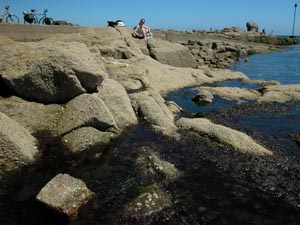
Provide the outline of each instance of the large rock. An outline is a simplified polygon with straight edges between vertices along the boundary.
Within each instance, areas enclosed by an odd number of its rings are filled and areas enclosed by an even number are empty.
[[[85,204],[93,197],[94,193],[88,189],[86,185],[82,180],[72,177],[67,174],[58,174],[50,181],[44,186],[37,196],[36,199],[61,213],[65,214],[70,218],[76,217],[77,212],[80,207]]]
[[[267,86],[263,88],[260,90],[263,94],[264,95],[257,100],[260,102],[283,102],[293,100],[300,100],[300,85],[298,84],[295,84],[291,85],[275,85]]]
[[[55,134],[57,120],[62,112],[63,106],[57,104],[53,104],[45,105],[40,103],[30,102],[17,97],[10,97],[8,98],[0,99],[0,112],[4,113],[16,121],[23,126],[30,132],[34,134],[40,131],[45,132],[48,134]]]
[[[258,91],[245,88],[233,87],[207,87],[204,86],[197,88],[201,91],[208,91],[214,95],[217,95],[223,98],[232,99],[234,100],[247,99],[255,100],[262,96],[261,95]]]
[[[105,103],[110,110],[119,128],[122,129],[126,128],[126,127],[134,125],[138,123],[138,121],[131,104],[131,102],[125,89],[120,83],[114,80],[110,79],[105,79],[98,88],[98,92],[100,97]]]
[[[198,65],[190,51],[185,47],[179,44],[177,44],[165,41],[159,40],[153,40],[151,39],[148,43],[148,47],[150,50],[150,55],[155,59],[164,64],[166,64],[178,67],[184,67],[197,68],[197,64]]]
[[[246,25],[248,33],[249,31],[253,31],[258,32],[259,30],[259,29],[258,25],[254,22],[247,22]]]
[[[202,90],[202,91],[193,96],[192,99],[195,102],[204,103],[204,104],[208,103],[212,103],[214,98],[212,94],[211,93],[211,92],[204,90]]]
[[[27,99],[45,103],[63,103],[85,92],[92,92],[96,90],[97,85],[101,83],[104,78],[108,76],[106,71],[100,60],[93,54],[89,50],[85,44],[74,42],[67,43],[65,42],[37,42],[35,43],[21,43],[10,46],[2,46],[0,49],[0,73],[5,83],[16,93],[21,97]]]
[[[60,135],[66,134],[72,131],[81,127],[86,127],[88,126],[93,127],[101,131],[114,130],[118,130],[117,126],[113,117],[110,111],[101,98],[96,94],[83,94],[73,99],[67,103],[63,113],[61,117],[58,121],[57,130]]]
[[[249,136],[243,133],[221,125],[215,124],[204,118],[189,119],[185,118],[182,118],[177,121],[177,125],[186,130],[191,130],[203,134],[207,135],[220,141],[228,144],[234,147],[238,151],[249,154],[256,155],[272,155],[273,153],[262,146],[258,144]]]
[[[166,135],[171,135],[177,128],[174,123],[174,119],[172,113],[165,104],[163,98],[157,93],[151,90],[142,92],[129,95],[136,110],[144,120],[146,120],[155,131],[160,132]]]
[[[8,170],[19,168],[19,167],[33,163],[38,152],[36,145],[36,140],[25,128],[9,117],[4,114],[0,112],[0,125],[1,123],[0,130],[0,166],[4,166]]]
[[[82,152],[87,150],[94,149],[98,148],[102,146],[110,143],[112,138],[116,135],[115,134],[110,132],[103,132],[96,129],[92,127],[84,127],[73,131],[69,133],[63,137],[63,143],[69,151],[75,153]]]

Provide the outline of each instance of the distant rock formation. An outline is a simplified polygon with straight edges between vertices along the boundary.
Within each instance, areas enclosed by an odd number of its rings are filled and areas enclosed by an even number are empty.
[[[248,33],[249,31],[253,31],[258,32],[259,30],[259,29],[258,25],[254,22],[247,22],[246,25]]]

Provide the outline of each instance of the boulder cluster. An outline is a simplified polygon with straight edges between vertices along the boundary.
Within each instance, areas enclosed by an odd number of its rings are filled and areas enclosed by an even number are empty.
[[[191,85],[216,82],[229,79],[248,78],[243,74],[222,69],[210,70],[206,65],[213,67],[227,67],[229,62],[235,59],[231,54],[248,54],[250,47],[218,41],[190,41],[184,45],[160,39],[138,40],[131,38],[131,30],[125,27],[115,29],[107,26],[107,28],[85,28],[76,33],[51,35],[38,42],[17,42],[5,36],[0,36],[0,122],[0,162],[5,171],[12,172],[33,164],[44,154],[43,149],[37,144],[41,142],[39,133],[43,132],[48,134],[44,139],[56,138],[70,154],[102,149],[140,121],[145,121],[155,132],[172,137],[176,140],[178,129],[191,130],[201,134],[206,134],[230,145],[239,152],[260,156],[274,154],[260,145],[247,135],[203,119],[184,119],[176,120],[169,103],[165,101],[161,94],[174,89]],[[71,217],[75,214],[80,206],[92,198],[93,194],[80,180],[65,174],[59,174],[45,186],[37,196],[38,200]],[[276,87],[266,87],[264,93],[276,93],[280,88],[292,95],[292,91],[299,91],[298,87]],[[155,165],[169,168],[171,178],[178,170],[171,164],[163,163],[152,154],[151,159],[155,158]],[[155,192],[151,191],[151,198],[155,198]],[[57,198],[63,193],[64,198]]]

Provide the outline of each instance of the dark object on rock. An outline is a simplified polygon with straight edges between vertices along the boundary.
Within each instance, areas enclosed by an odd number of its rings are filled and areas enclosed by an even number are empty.
[[[296,142],[296,144],[300,146],[300,133],[295,133],[297,134],[292,134],[288,135],[291,136],[292,140]]]
[[[55,25],[69,25],[69,23],[64,20],[57,20],[59,21],[55,21],[54,24]]]
[[[201,92],[197,94],[192,97],[192,101],[202,103],[212,103],[214,98],[212,94],[208,91],[203,90],[202,92],[201,90]]]
[[[108,26],[113,27],[121,26],[125,26],[125,25],[122,20],[117,20],[115,21],[107,21],[108,25]]]

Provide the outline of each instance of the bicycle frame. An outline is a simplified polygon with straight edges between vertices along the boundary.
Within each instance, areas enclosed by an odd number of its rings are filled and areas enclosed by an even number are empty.
[[[0,11],[0,19],[3,20],[4,20],[4,19],[8,14],[9,16],[9,12],[7,8],[5,11]]]
[[[5,9],[5,11],[0,11],[1,13],[0,18],[0,22],[4,21],[4,19],[7,23],[11,22],[15,22],[19,23],[19,18],[15,15],[10,13],[9,8],[9,6],[6,6]]]

